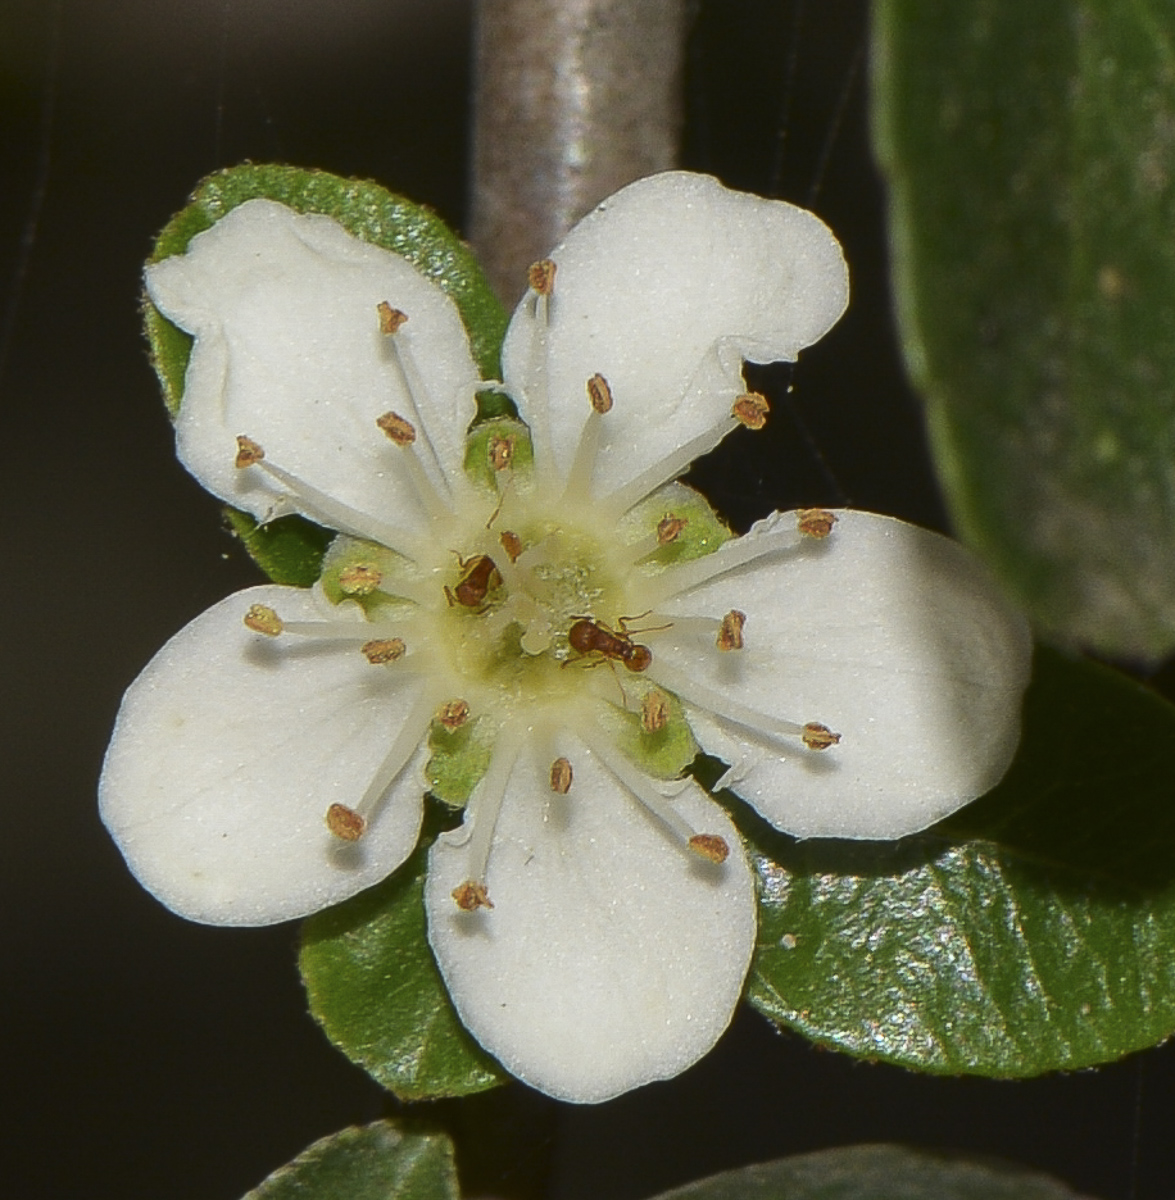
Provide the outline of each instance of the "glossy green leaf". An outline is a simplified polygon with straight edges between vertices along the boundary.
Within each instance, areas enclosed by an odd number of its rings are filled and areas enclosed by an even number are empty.
[[[1064,1185],[1040,1173],[989,1160],[977,1162],[956,1156],[887,1145],[861,1145],[825,1150],[731,1171],[662,1194],[652,1200],[1082,1200]]]
[[[1175,709],[1136,683],[1110,670],[1041,650],[1026,701],[1023,743],[1007,777],[992,793],[925,833],[894,843],[798,842],[773,833],[739,805],[741,821],[752,840],[761,887],[760,939],[748,996],[762,1013],[830,1047],[924,1071],[1015,1077],[1106,1062],[1171,1036],[1175,1022]]]
[[[318,1141],[247,1194],[242,1200],[439,1200],[459,1200],[459,1191],[451,1141],[441,1134],[425,1135],[403,1133],[392,1122],[382,1121],[368,1126],[349,1128]]]
[[[299,963],[313,1014],[333,1043],[381,1084],[403,1099],[418,1099],[463,1095],[484,1090],[508,1078],[461,1027],[434,961],[427,940],[422,890],[428,846],[423,846],[386,882],[304,922]]]
[[[1169,5],[1161,0],[1040,0],[876,0],[873,80],[876,146],[889,182],[897,307],[907,365],[927,404],[932,445],[958,531],[991,562],[1044,629],[1118,655],[1160,656],[1175,647],[1175,259],[1175,37]]]

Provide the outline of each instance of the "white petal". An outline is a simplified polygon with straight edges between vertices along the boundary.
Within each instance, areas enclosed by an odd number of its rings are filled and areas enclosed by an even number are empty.
[[[733,609],[746,613],[744,650],[717,652],[712,636],[670,631],[648,635],[654,654],[653,674],[660,663],[730,702],[777,719],[822,723],[842,736],[841,743],[820,752],[722,718],[722,704],[693,705],[688,716],[703,747],[731,764],[728,785],[777,828],[801,837],[893,838],[922,829],[990,789],[1004,773],[1018,743],[1021,696],[1029,676],[1031,645],[1026,623],[1004,600],[983,566],[959,544],[892,518],[843,510],[829,538],[819,541],[786,536],[795,514],[775,514],[746,536],[776,541],[776,552],[717,577],[658,607],[659,614],[720,616]],[[746,549],[741,538],[718,551],[716,557]]]
[[[847,270],[836,238],[816,216],[788,204],[728,190],[709,176],[670,171],[636,182],[613,196],[578,224],[551,256],[557,265],[548,338],[546,382],[554,457],[561,475],[567,472],[589,410],[585,381],[597,372],[607,378],[615,404],[605,419],[594,479],[595,495],[607,495],[632,482],[681,447],[702,438],[693,455],[711,447],[732,427],[728,420],[733,399],[746,389],[741,377],[742,362],[793,361],[801,349],[819,339],[841,315],[847,303]],[[504,375],[526,419],[541,422],[542,382],[531,366],[536,328],[532,295],[515,312],[503,350]]]
[[[426,896],[430,942],[464,1025],[512,1074],[552,1096],[578,1102],[599,1102],[647,1082],[676,1075],[706,1053],[726,1027],[742,989],[756,932],[754,889],[739,837],[723,811],[693,783],[672,803],[697,830],[724,836],[732,852],[722,867],[698,859],[662,827],[579,741],[567,735],[557,746],[573,765],[574,781],[566,797],[549,788],[550,763],[525,748],[513,771],[497,825],[485,881],[494,909],[462,913],[450,893],[470,876],[469,847],[441,839],[431,850]]]
[[[420,682],[367,662],[353,641],[345,648],[324,641],[269,640],[244,628],[242,617],[252,604],[270,605],[285,619],[304,620],[320,616],[310,592],[264,585],[229,596],[189,624],[159,652],[125,693],[99,787],[102,817],[139,880],[168,907],[192,920],[225,925],[263,925],[304,915],[340,901],[387,876],[412,850],[418,836],[424,790],[422,748],[405,766],[359,842],[344,844],[328,833],[323,817],[334,801],[354,808],[407,720],[415,715]]]
[[[146,282],[152,301],[167,317],[196,337],[177,423],[178,454],[185,465],[213,494],[262,518],[269,514],[284,491],[254,467],[239,472],[234,465],[237,434],[260,442],[270,460],[339,501],[417,533],[427,521],[401,460],[402,453],[375,425],[376,417],[391,409],[418,425],[418,449],[432,443],[437,456],[421,455],[428,473],[437,486],[461,470],[464,429],[475,412],[471,396],[478,377],[454,303],[402,258],[353,237],[329,217],[300,214],[268,200],[252,200],[232,210],[213,227],[193,239],[187,252],[146,268]],[[426,384],[414,409],[387,335],[380,334],[377,306],[385,300],[410,318],[393,340],[408,348]]]

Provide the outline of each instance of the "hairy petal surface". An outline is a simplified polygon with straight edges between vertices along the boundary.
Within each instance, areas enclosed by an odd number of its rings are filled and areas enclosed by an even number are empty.
[[[607,200],[577,225],[550,257],[558,265],[545,336],[532,293],[519,305],[502,349],[504,377],[525,419],[540,432],[548,421],[555,465],[560,476],[569,469],[588,410],[585,383],[596,372],[608,380],[616,404],[603,425],[592,490],[600,497],[626,487],[688,445],[690,459],[714,446],[732,427],[731,404],[744,389],[741,362],[790,361],[829,329],[845,309],[848,293],[847,269],[837,239],[815,215],[788,204],[728,190],[710,176],[668,171],[633,183]]]
[[[410,757],[360,842],[343,844],[329,833],[323,819],[331,802],[355,807],[383,760],[398,731],[420,702],[420,681],[370,664],[359,651],[319,641],[270,640],[245,628],[241,618],[252,604],[267,604],[288,620],[311,620],[321,616],[311,592],[269,584],[239,592],[209,609],[168,642],[128,689],[121,706],[100,782],[100,814],[137,878],[170,909],[193,920],[224,925],[261,925],[299,917],[340,901],[382,879],[412,852],[422,815],[424,747]]]
[[[426,517],[398,451],[374,424],[377,417],[391,409],[417,425],[421,449],[425,471],[439,488],[460,474],[465,427],[475,412],[472,397],[478,378],[458,311],[445,294],[400,257],[355,238],[326,216],[299,214],[281,204],[259,199],[242,204],[192,241],[187,252],[146,268],[147,294],[164,315],[195,338],[176,426],[179,458],[214,495],[261,518],[295,507],[281,486],[254,467],[240,472],[234,467],[237,434],[258,440],[269,459],[336,500],[414,533],[424,529]],[[377,304],[385,301],[409,316],[395,335],[381,334]],[[408,392],[401,356],[405,353],[422,385]]]
[[[821,541],[794,536],[795,514],[775,514],[745,535],[775,549],[666,601],[657,610],[668,618],[745,612],[744,650],[716,653],[712,637],[689,632],[687,624],[648,636],[658,662],[708,690],[685,710],[700,744],[732,767],[719,784],[733,789],[777,828],[800,837],[895,838],[922,829],[989,790],[1003,774],[1018,744],[1021,696],[1030,671],[1031,642],[1025,621],[1008,605],[981,563],[957,543],[892,518],[842,509],[830,537]],[[815,752],[772,728],[780,720],[820,722],[841,735],[840,744]],[[741,538],[717,550],[709,569],[748,550]]]
[[[676,1075],[708,1051],[726,1027],[741,993],[756,933],[754,888],[739,836],[720,807],[691,782],[671,803],[696,829],[724,836],[732,853],[721,867],[694,856],[639,804],[591,752],[568,733],[552,745],[573,764],[574,781],[567,796],[549,789],[550,760],[525,747],[512,772],[498,821],[485,880],[494,909],[460,912],[449,893],[470,875],[469,841],[460,842],[461,832],[440,838],[431,851],[425,897],[431,945],[463,1024],[513,1075],[554,1097],[577,1102],[599,1102],[647,1082]],[[476,793],[470,815],[477,820]]]

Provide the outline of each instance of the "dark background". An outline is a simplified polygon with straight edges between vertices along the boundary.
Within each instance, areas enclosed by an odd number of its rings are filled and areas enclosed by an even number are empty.
[[[94,785],[120,693],[154,651],[189,618],[257,574],[219,525],[216,505],[177,465],[138,327],[139,267],[159,229],[205,172],[246,159],[278,160],[381,180],[463,227],[471,3],[460,0],[0,0],[0,391],[5,512],[3,834],[0,838],[0,1089],[0,1179],[6,1196],[232,1200],[318,1137],[385,1112],[387,1097],[327,1044],[306,1014],[294,963],[296,928],[215,931],[175,919],[134,884],[96,818]],[[468,1161],[467,1181],[509,1196],[546,1174],[549,1197],[639,1197],[715,1170],[794,1152],[865,1140],[896,1140],[1005,1156],[1052,1172],[1104,1200],[1158,1200],[1175,1195],[1175,1059],[1167,1047],[1092,1073],[1020,1083],[925,1078],[816,1051],[745,1011],[716,1051],[686,1075],[592,1109],[555,1105],[517,1089],[426,1114],[478,1131],[480,1142],[499,1146],[497,1161]],[[865,137],[865,5],[858,0],[702,0],[691,40],[686,165],[715,172],[728,183],[813,205],[842,237],[855,279],[850,315],[793,372],[766,371],[777,414],[763,436],[736,434],[696,474],[714,501],[740,527],[777,506],[846,502],[938,525],[943,519],[922,446],[917,406],[900,373],[888,311],[882,193]]]

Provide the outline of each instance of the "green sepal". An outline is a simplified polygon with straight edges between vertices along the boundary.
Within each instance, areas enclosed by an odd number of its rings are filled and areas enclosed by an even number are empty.
[[[390,619],[416,605],[397,591],[397,581],[406,579],[410,571],[409,561],[389,548],[346,535],[338,535],[331,543],[322,560],[320,577],[324,595],[333,605],[348,601],[358,604],[370,620]],[[344,574],[350,568],[365,568],[375,572],[379,582],[371,591],[344,579]]]
[[[686,522],[674,539],[657,547],[641,560],[643,564],[656,568],[680,564],[709,555],[734,536],[700,492],[680,482],[672,482],[660,488],[628,511],[622,518],[617,529],[623,541],[635,541],[656,533],[659,523],[666,517],[676,517]]]
[[[471,1038],[456,1016],[428,944],[423,892],[429,846],[438,829],[452,823],[452,815],[432,804],[426,817],[426,831],[416,852],[387,880],[348,901],[309,918],[303,923],[299,964],[312,1013],[330,1040],[349,1058],[401,1099],[415,1100],[472,1094],[506,1081],[507,1075]]]
[[[444,1134],[408,1132],[389,1120],[362,1127],[351,1127],[319,1140],[248,1193],[242,1200],[430,1200],[459,1200],[460,1195],[452,1143]]]
[[[931,445],[958,533],[985,557],[1042,629],[1113,656],[1158,658],[1175,648],[1175,337],[1175,173],[1171,169],[1175,122],[1170,5],[1164,1],[974,0],[880,0],[874,8],[873,99],[875,147],[888,179],[895,300],[907,369],[926,401]]]
[[[752,852],[760,893],[760,935],[747,991],[750,1002],[768,1017],[830,1048],[927,1072],[1017,1078],[1101,1064],[1162,1041],[1175,1031],[1175,806],[1171,802],[1175,763],[1175,709],[1143,687],[1103,667],[1040,649],[1025,705],[1023,744],[1004,781],[991,793],[928,831],[894,843],[796,841],[772,831],[743,804],[732,806]]]
[[[500,375],[500,348],[508,320],[470,249],[430,210],[391,193],[373,182],[343,178],[325,172],[281,165],[247,164],[212,173],[197,186],[186,207],[169,222],[156,240],[149,262],[183,253],[192,239],[244,201],[260,197],[278,201],[301,213],[320,213],[334,218],[354,236],[402,256],[449,295],[456,304],[468,334],[473,358],[486,379]],[[171,416],[179,412],[192,338],[168,322],[149,302],[145,302],[145,326],[154,366]]]
[[[509,416],[498,416],[474,423],[467,435],[463,465],[467,476],[476,484],[494,492],[504,480],[516,476],[526,480],[531,475],[533,467],[533,446],[528,427],[522,422]],[[492,464],[491,447],[496,440],[508,441],[511,455],[508,473],[496,470]]]
[[[485,717],[471,719],[452,731],[435,719],[430,729],[429,746],[432,755],[425,769],[431,794],[448,806],[460,808],[466,804],[474,788],[488,769],[497,735],[497,725]]]
[[[334,534],[300,516],[283,517],[263,525],[249,514],[226,506],[223,511],[228,526],[263,572],[275,583],[300,587],[311,587],[319,577],[324,556]]]
[[[650,680],[637,676],[627,676],[624,681],[627,704],[638,711],[625,710],[615,704],[602,705],[597,710],[601,723],[613,743],[645,773],[659,779],[674,779],[680,777],[697,756],[699,748],[676,697],[660,688]],[[659,729],[649,730],[644,727],[641,706],[647,696],[656,693],[662,698],[666,708],[664,725]]]
[[[957,1154],[889,1145],[858,1145],[824,1150],[733,1170],[658,1195],[650,1200],[1088,1200],[1045,1174],[989,1159],[973,1160]]]

